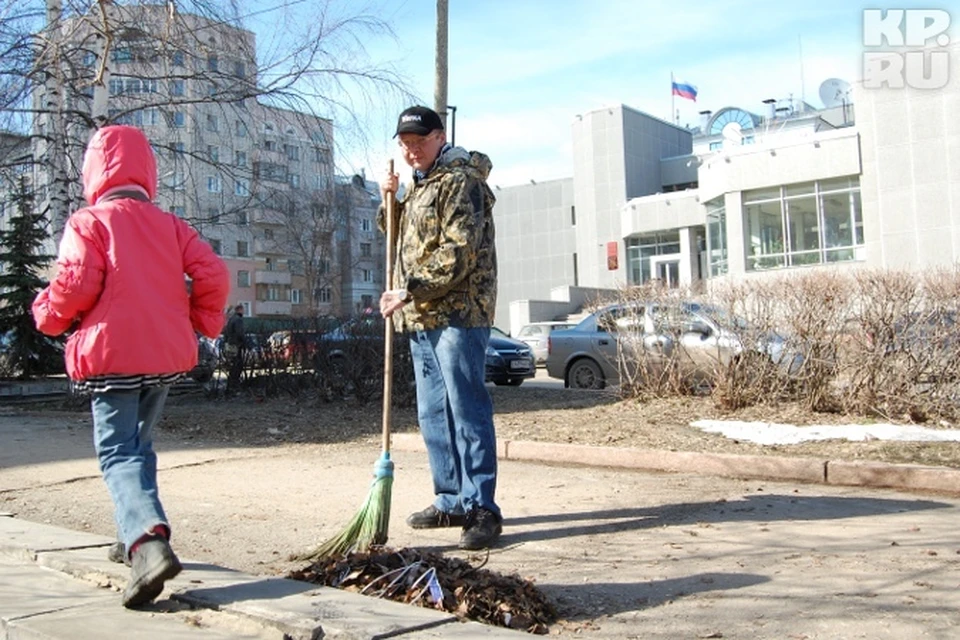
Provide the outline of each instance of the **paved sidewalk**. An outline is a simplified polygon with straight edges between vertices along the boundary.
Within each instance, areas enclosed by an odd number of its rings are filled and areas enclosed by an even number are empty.
[[[494,571],[531,578],[561,608],[564,618],[551,629],[552,637],[616,640],[724,637],[728,639],[960,638],[960,501],[956,470],[782,458],[630,450],[514,441],[502,443],[498,500],[508,516],[500,546],[481,562]],[[213,448],[184,441],[161,442],[160,471],[166,506],[177,522],[175,545],[186,567],[156,603],[144,611],[125,611],[118,602],[129,570],[105,560],[110,538],[46,525],[44,521],[109,533],[112,511],[92,454],[88,428],[46,416],[0,415],[0,509],[25,516],[0,515],[0,640],[150,638],[249,638],[254,639],[523,637],[517,632],[457,621],[442,613],[273,577],[271,561],[293,550],[305,550],[341,529],[367,492],[366,476],[377,453],[364,443]],[[390,538],[392,546],[426,548],[456,555],[457,530],[411,530],[402,524],[404,515],[429,503],[430,473],[419,436],[396,436],[394,443],[396,470]]]
[[[286,640],[311,640],[327,637],[366,639],[390,637],[417,640],[448,638],[519,638],[521,633],[474,623],[462,623],[449,614],[286,579],[254,576],[211,565],[184,560],[184,572],[168,584],[160,599],[136,612],[120,607],[118,591],[124,587],[129,569],[106,560],[106,550],[112,539],[26,521],[0,513],[0,639],[97,640],[140,638],[161,638],[168,640],[248,638]]]

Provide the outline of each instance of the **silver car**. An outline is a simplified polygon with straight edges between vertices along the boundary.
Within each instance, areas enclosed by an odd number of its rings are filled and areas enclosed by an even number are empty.
[[[792,375],[802,364],[802,356],[787,352],[784,339],[775,335],[756,336],[747,323],[718,308],[694,302],[672,304],[639,302],[607,306],[590,315],[573,328],[553,331],[549,339],[549,350],[546,363],[548,376],[564,380],[566,388],[599,389],[618,382],[620,373],[618,363],[633,363],[655,368],[671,362],[679,364],[685,376],[709,380],[719,364],[726,364],[745,354],[760,355]],[[745,348],[744,343],[754,345],[749,349]]]
[[[577,323],[560,321],[544,321],[542,322],[534,322],[523,326],[518,333],[516,337],[520,341],[525,343],[531,348],[537,365],[543,365],[546,361],[548,350],[548,340],[552,331],[573,328]]]

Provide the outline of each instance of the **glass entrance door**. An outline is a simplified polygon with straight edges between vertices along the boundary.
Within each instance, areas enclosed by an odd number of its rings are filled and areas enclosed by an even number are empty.
[[[676,288],[680,286],[680,256],[676,254],[671,255],[650,256],[650,267],[651,273],[655,279],[659,280],[662,284],[668,288]]]

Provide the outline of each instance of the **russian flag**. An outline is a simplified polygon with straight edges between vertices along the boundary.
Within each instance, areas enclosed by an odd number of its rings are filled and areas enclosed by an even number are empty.
[[[679,96],[696,102],[697,90],[696,86],[679,80],[673,79],[672,82],[672,95]]]

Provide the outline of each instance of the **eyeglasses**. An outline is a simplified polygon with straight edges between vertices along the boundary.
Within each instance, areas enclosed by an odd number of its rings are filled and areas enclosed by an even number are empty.
[[[435,134],[431,132],[430,134],[414,139],[406,141],[402,140],[398,140],[398,146],[402,149],[406,150],[419,149],[423,147],[433,138]]]

